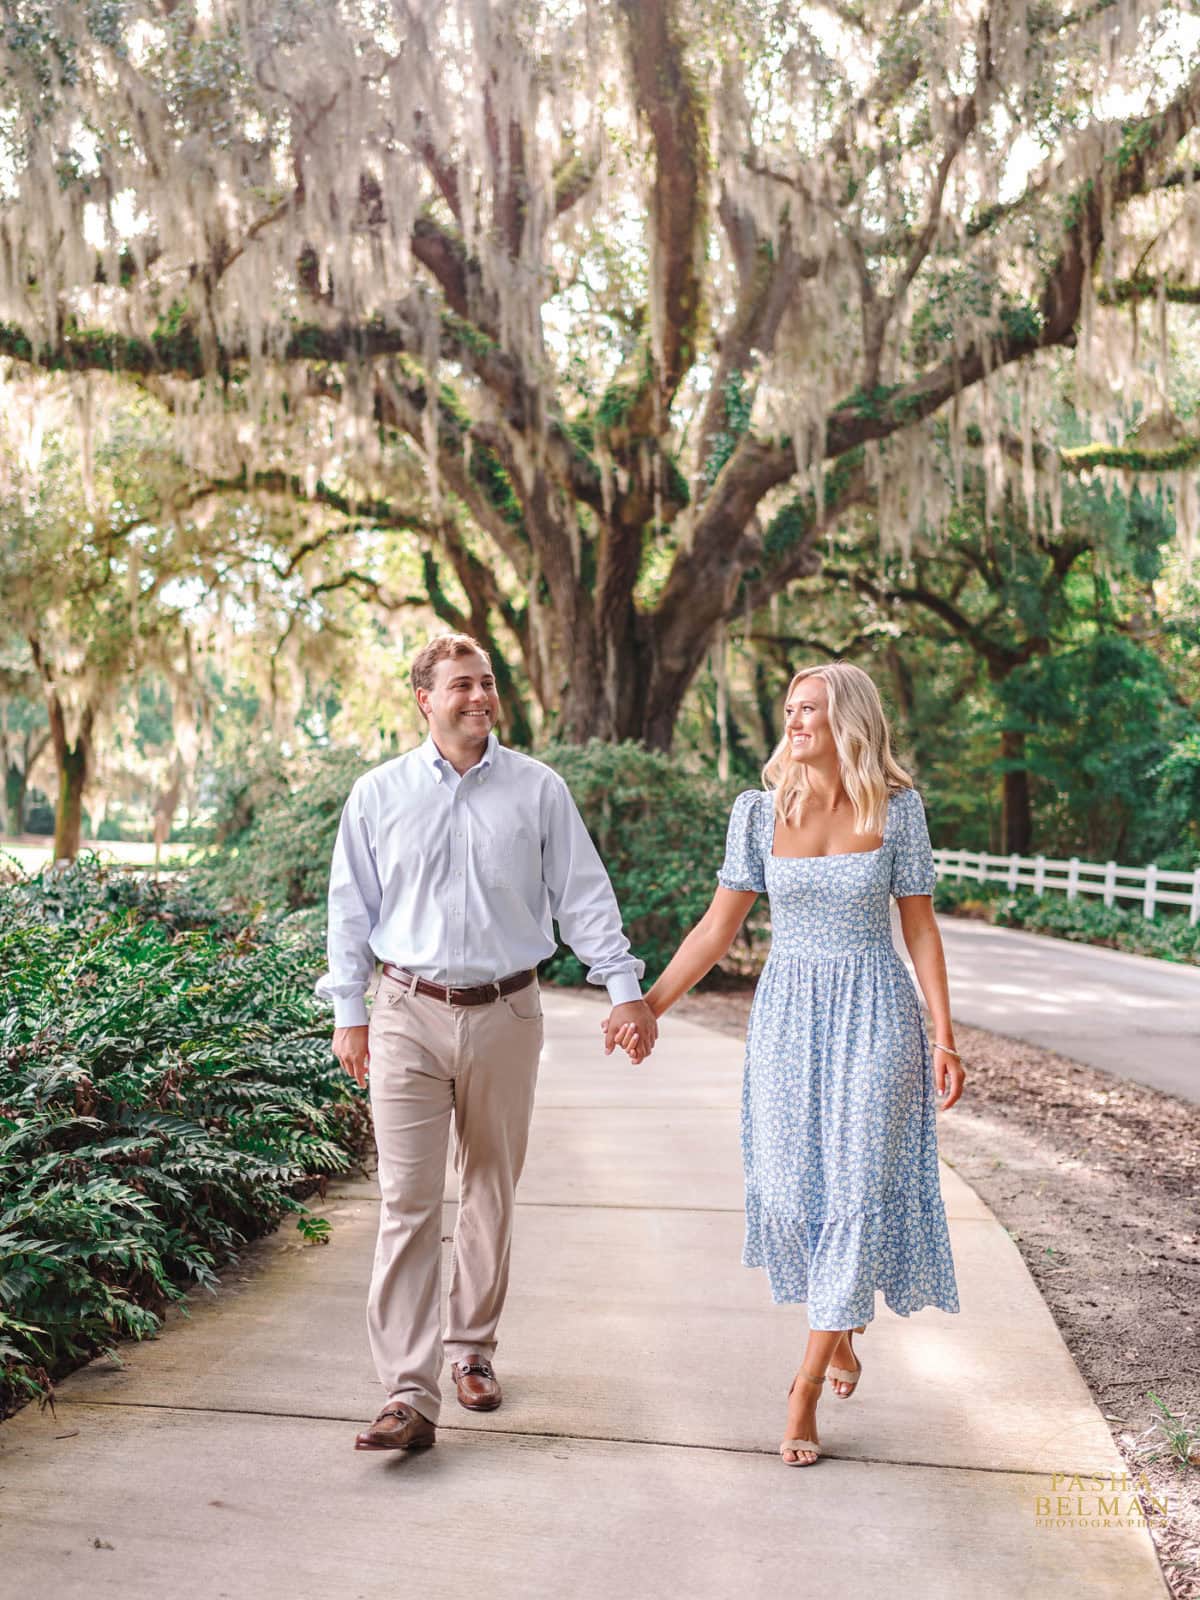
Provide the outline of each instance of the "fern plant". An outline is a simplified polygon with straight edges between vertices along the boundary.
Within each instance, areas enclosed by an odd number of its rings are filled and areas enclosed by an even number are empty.
[[[371,1139],[367,1098],[329,1052],[330,1019],[311,992],[324,957],[311,932],[270,919],[240,927],[178,883],[159,884],[83,858],[66,872],[47,871],[0,886],[0,1416],[32,1397],[52,1398],[54,1379],[124,1337],[154,1334],[167,1307],[197,1285],[210,1289],[242,1245],[294,1213],[305,1239],[323,1242],[329,1225],[308,1211],[303,1199],[358,1164]]]

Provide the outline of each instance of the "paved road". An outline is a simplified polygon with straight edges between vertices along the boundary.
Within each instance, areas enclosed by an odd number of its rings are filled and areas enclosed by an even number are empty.
[[[954,1016],[963,1022],[1033,1043],[1117,1075],[1129,1078],[1200,1103],[1200,968],[1118,952],[958,918],[940,917]]]
[[[56,1417],[31,1405],[0,1430],[0,1589],[36,1600],[308,1600],[327,1593],[348,1600],[558,1600],[722,1600],[800,1594],[822,1600],[907,1592],[928,1600],[978,1600],[996,1594],[1052,1600],[1166,1600],[1150,1534],[1129,1521],[1132,1497],[1107,1428],[1010,1236],[952,1168],[941,1171],[962,1312],[893,1316],[883,1303],[859,1342],[864,1376],[852,1401],[821,1400],[818,1424],[827,1455],[812,1468],[786,1468],[777,1455],[788,1383],[803,1344],[804,1309],[772,1305],[761,1274],[739,1265],[744,1222],[739,1137],[742,1043],[668,1016],[652,1061],[637,1069],[598,1050],[599,1000],[552,995],[529,1161],[519,1192],[510,1296],[496,1362],[506,1399],[496,1414],[473,1416],[447,1399],[435,1450],[412,1457],[355,1453],[352,1436],[382,1399],[367,1351],[364,1308],[380,1202],[371,1181],[332,1187],[322,1208],[334,1225],[327,1247],[302,1247],[290,1228],[248,1252],[244,1267],[153,1342],[122,1347],[123,1365],[101,1358],[61,1385]],[[1100,1515],[1099,1492],[1120,1514]]]

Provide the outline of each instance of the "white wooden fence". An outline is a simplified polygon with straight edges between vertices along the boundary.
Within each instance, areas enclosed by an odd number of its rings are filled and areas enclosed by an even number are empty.
[[[1011,890],[1030,888],[1038,895],[1050,890],[1065,891],[1069,900],[1081,895],[1099,895],[1108,907],[1118,899],[1140,901],[1145,917],[1153,918],[1157,906],[1171,905],[1188,907],[1190,924],[1200,922],[1200,867],[1192,871],[1169,871],[1152,864],[1143,868],[1119,866],[1113,862],[1102,863],[1011,855],[1004,856],[960,850],[934,850],[939,877],[1003,883]]]

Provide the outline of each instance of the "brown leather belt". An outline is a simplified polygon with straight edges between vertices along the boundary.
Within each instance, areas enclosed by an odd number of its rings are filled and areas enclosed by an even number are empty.
[[[491,983],[469,987],[450,987],[419,977],[415,980],[416,992],[455,1006],[471,1006],[492,1003],[501,997],[527,987],[536,977],[535,969],[526,969]],[[388,962],[383,962],[382,969],[384,975],[411,986],[415,976],[406,970]]]

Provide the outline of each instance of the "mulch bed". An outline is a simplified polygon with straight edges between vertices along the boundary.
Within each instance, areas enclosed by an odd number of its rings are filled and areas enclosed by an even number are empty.
[[[1176,1600],[1200,1600],[1200,1166],[1200,1106],[1033,1046],[956,1023],[956,1036],[968,1075],[962,1099],[938,1118],[940,1155],[971,1185],[1014,1239],[1110,1429],[1142,1501],[1170,1590]],[[732,1035],[744,1036],[753,989],[747,984],[692,993],[674,1008],[674,1014]],[[1169,1450],[1151,1392],[1193,1431],[1191,1465],[1183,1465]]]

